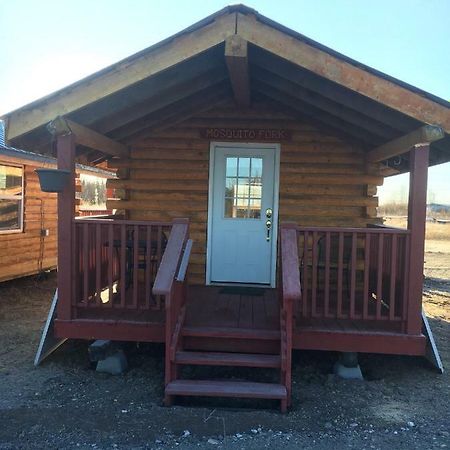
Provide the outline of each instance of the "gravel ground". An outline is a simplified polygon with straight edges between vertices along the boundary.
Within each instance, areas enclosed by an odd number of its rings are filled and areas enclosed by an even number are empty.
[[[295,352],[294,357],[293,410],[282,416],[272,402],[236,401],[189,403],[165,409],[161,404],[163,393],[163,348],[156,345],[127,346],[130,368],[122,377],[96,373],[87,358],[87,342],[69,341],[39,368],[34,368],[32,362],[55,285],[54,273],[46,279],[27,278],[0,284],[0,449],[32,448],[47,449],[75,449],[206,448],[259,449],[263,448],[310,449],[346,448],[369,449],[422,449],[450,447],[450,372],[441,375],[432,370],[426,361],[419,358],[360,354],[360,363],[366,381],[343,381],[332,375],[332,367],[337,358],[336,353],[316,352]],[[450,368],[450,270],[448,266],[437,275],[435,269],[426,282],[424,299],[444,365]],[[428,252],[427,265],[436,266],[432,252]]]

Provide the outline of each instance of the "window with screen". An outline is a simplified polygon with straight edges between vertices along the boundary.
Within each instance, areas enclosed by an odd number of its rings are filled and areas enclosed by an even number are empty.
[[[23,168],[21,167],[6,165],[0,163],[0,232],[21,230],[23,221]]]

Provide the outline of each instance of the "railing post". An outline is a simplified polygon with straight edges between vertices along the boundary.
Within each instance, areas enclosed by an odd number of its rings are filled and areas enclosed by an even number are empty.
[[[408,264],[409,268],[408,291],[408,295],[407,334],[420,334],[422,326],[422,319],[421,315],[423,286],[424,250],[426,215],[427,183],[429,152],[429,144],[421,144],[413,147],[410,152],[410,181],[408,211],[408,228],[410,232],[410,251]]]
[[[60,320],[71,320],[72,299],[73,291],[72,287],[73,281],[73,222],[75,211],[75,135],[71,134],[59,135],[56,138],[57,156],[57,163],[58,169],[70,170],[69,180],[62,192],[58,194],[58,272],[57,277],[58,291],[57,318]]]

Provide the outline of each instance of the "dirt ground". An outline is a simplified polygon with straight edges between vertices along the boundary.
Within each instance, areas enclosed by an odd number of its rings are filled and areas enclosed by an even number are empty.
[[[343,381],[332,375],[332,367],[337,358],[336,353],[316,352],[294,352],[293,409],[286,415],[281,415],[273,403],[203,401],[166,408],[161,403],[163,392],[163,347],[154,345],[128,346],[130,368],[122,377],[96,373],[87,358],[87,342],[69,341],[38,369],[33,366],[33,358],[55,286],[55,275],[51,274],[47,279],[28,278],[0,284],[0,449],[83,449],[204,448],[259,449],[263,448],[310,449],[350,448],[361,449],[425,449],[450,447],[450,372],[437,374],[425,360],[419,358],[376,355],[360,355],[360,364],[365,377],[365,381]],[[450,240],[427,241],[426,265],[425,304],[444,365],[450,369]]]

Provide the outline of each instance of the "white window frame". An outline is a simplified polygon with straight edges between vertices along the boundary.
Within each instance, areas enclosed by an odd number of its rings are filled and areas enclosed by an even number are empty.
[[[25,191],[25,165],[7,163],[0,160],[0,166],[6,166],[20,168],[22,171],[22,184],[21,188],[22,194],[20,199],[21,201],[21,206],[19,212],[20,217],[19,220],[19,228],[17,228],[6,230],[0,230],[0,235],[7,234],[24,233],[24,213]],[[10,196],[0,194],[0,200],[20,200],[15,196]]]

